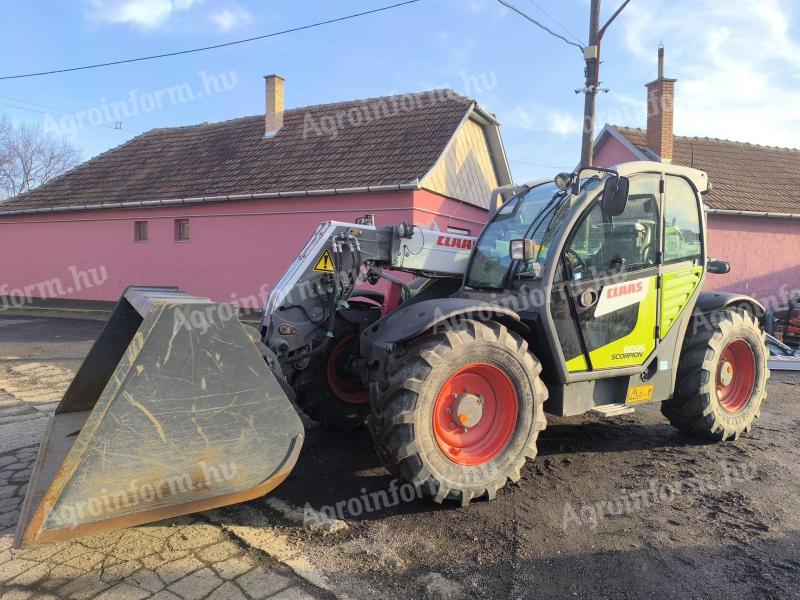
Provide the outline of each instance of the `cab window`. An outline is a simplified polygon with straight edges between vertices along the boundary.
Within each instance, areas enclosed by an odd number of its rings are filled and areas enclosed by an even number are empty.
[[[664,223],[664,262],[668,263],[689,260],[698,260],[701,256],[701,225],[699,207],[694,189],[684,178],[673,176],[667,176],[665,186]]]
[[[570,277],[575,280],[600,277],[621,272],[630,272],[655,266],[658,247],[658,225],[659,221],[658,200],[660,189],[660,176],[646,174],[630,177],[629,197],[624,214],[613,217],[603,215],[599,201],[585,216],[567,247],[566,254]]]

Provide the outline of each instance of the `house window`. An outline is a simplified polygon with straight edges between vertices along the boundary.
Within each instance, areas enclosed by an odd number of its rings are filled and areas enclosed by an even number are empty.
[[[175,241],[189,241],[190,235],[189,219],[175,219]]]
[[[471,230],[457,227],[449,226],[447,228],[447,233],[450,233],[458,235],[467,236],[471,236]]]
[[[134,240],[137,242],[146,242],[148,239],[148,221],[134,221]]]

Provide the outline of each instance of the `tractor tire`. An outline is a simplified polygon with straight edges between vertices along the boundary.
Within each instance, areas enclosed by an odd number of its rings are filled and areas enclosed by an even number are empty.
[[[368,391],[345,376],[342,371],[340,362],[351,346],[358,343],[359,327],[338,317],[334,327],[334,337],[325,350],[312,358],[308,366],[297,373],[294,379],[294,387],[296,394],[296,403],[307,416],[327,427],[334,429],[352,430],[362,425],[369,413]]]
[[[378,455],[390,473],[411,484],[438,503],[451,499],[467,506],[471,500],[485,496],[492,500],[508,480],[518,482],[525,460],[536,458],[538,433],[546,427],[543,405],[549,392],[540,378],[541,366],[522,338],[499,323],[466,320],[460,330],[425,334],[414,340],[399,355],[390,357],[379,383],[372,384],[372,414],[368,422]]]
[[[662,403],[662,412],[676,428],[688,434],[718,441],[734,440],[751,430],[754,420],[759,417],[762,403],[766,395],[766,383],[769,376],[765,335],[752,314],[738,309],[734,311],[727,310],[711,316],[706,323],[697,326],[696,333],[687,331],[679,361],[676,387],[673,398]]]

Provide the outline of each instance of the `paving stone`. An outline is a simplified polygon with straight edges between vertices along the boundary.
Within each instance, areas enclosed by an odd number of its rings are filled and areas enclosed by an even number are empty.
[[[105,556],[99,552],[93,551],[95,552],[89,552],[65,562],[66,565],[85,570],[90,570],[103,563]]]
[[[242,550],[239,545],[231,541],[226,540],[205,548],[198,553],[198,555],[201,559],[211,563],[219,562],[242,553]]]
[[[167,543],[170,549],[177,550],[189,550],[204,547],[219,541],[225,537],[219,527],[211,525],[198,523],[185,527],[179,528],[178,532],[168,538]]]
[[[163,590],[152,596],[150,600],[181,600],[180,597],[166,590]]]
[[[0,500],[0,511],[5,511],[9,509],[15,508],[22,502],[22,498],[16,496],[14,497],[7,498]]]
[[[89,600],[110,587],[110,585],[101,579],[99,570],[95,570],[68,582],[58,587],[58,595],[73,600]]]
[[[103,571],[102,577],[104,581],[111,583],[130,577],[135,572],[142,568],[142,563],[138,560],[133,560],[129,561],[125,561],[106,567]]]
[[[79,543],[67,543],[59,546],[57,553],[51,555],[50,560],[60,563],[67,563],[76,557],[88,554],[91,550]]]
[[[12,536],[0,536],[0,551],[2,551],[7,550],[11,548],[12,540],[13,540]]]
[[[299,587],[292,587],[284,590],[270,597],[269,600],[315,600],[315,597],[309,594]]]
[[[20,510],[14,510],[12,511],[0,514],[0,528],[15,528],[19,518]]]
[[[271,572],[265,570],[261,568],[257,568],[244,575],[240,576],[236,581],[249,597],[258,600],[271,596],[280,591],[292,585],[292,581],[287,577]]]
[[[32,596],[33,592],[25,590],[12,590],[3,592],[3,600],[26,600]]]
[[[223,582],[211,569],[207,567],[203,569],[185,577],[172,585],[168,589],[181,597],[185,600],[199,600],[206,597],[215,589],[220,586]]]
[[[131,576],[126,582],[132,585],[136,585],[151,592],[157,592],[164,589],[165,585],[158,576],[155,571],[148,569],[142,569],[132,574]]]
[[[38,564],[32,561],[21,559],[14,559],[0,565],[0,582],[9,581],[23,572],[34,567]]]
[[[124,531],[114,548],[112,554],[120,559],[127,560],[144,557],[160,551],[164,544],[159,540],[140,534],[136,529]]]
[[[246,596],[242,592],[237,586],[230,582],[227,582],[212,592],[208,597],[209,600],[246,600]]]
[[[0,488],[0,498],[7,498],[15,495],[18,486],[14,485],[7,485]]]
[[[12,584],[22,586],[30,586],[47,577],[52,569],[52,565],[45,563],[39,563],[34,566],[26,570],[12,580],[11,581]]]
[[[50,577],[56,579],[66,579],[71,580],[81,576],[85,571],[69,566],[58,564],[52,566]]]
[[[148,592],[124,583],[120,583],[96,596],[96,600],[140,600],[152,595]]]
[[[15,550],[15,553],[22,558],[38,561],[43,561],[64,550],[67,544],[50,544],[34,548],[22,550]]]
[[[34,444],[38,444],[41,440],[45,432],[48,423],[48,419],[33,419],[24,421],[4,424],[0,425],[0,454],[13,450]]]
[[[177,561],[165,564],[156,571],[159,577],[167,584],[171,584],[185,576],[196,571],[205,565],[195,558],[190,556]]]
[[[249,571],[255,567],[254,561],[246,555],[231,558],[220,563],[213,564],[212,567],[224,580],[231,580]]]
[[[163,565],[167,562],[160,553],[155,553],[153,554],[142,558],[141,561],[145,568],[149,569],[154,570]]]
[[[14,416],[4,416],[0,415],[0,424],[14,423],[27,420],[47,418],[47,416],[34,410],[33,412],[29,413],[13,415]]]

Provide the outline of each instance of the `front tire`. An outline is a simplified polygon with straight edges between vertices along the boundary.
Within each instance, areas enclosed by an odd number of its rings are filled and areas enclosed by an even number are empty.
[[[344,364],[352,347],[358,344],[359,329],[357,325],[348,322],[338,317],[334,327],[334,337],[326,350],[313,357],[309,365],[297,374],[294,380],[297,404],[310,418],[330,428],[349,430],[361,426],[369,413],[368,392],[353,379],[347,376]]]
[[[700,326],[697,332],[687,332],[679,362],[676,388],[673,398],[662,403],[662,412],[676,428],[691,435],[721,441],[735,439],[751,430],[754,421],[760,414],[761,406],[766,395],[766,383],[769,376],[765,335],[752,315],[742,310],[718,312],[715,323],[708,322]]]
[[[384,389],[376,392],[369,424],[378,455],[391,473],[410,483],[440,503],[447,499],[466,505],[473,499],[485,496],[492,500],[508,480],[518,482],[525,460],[535,458],[538,433],[547,426],[542,406],[549,393],[539,377],[542,365],[528,350],[526,341],[499,323],[466,320],[462,329],[420,336],[408,345],[402,355],[390,357],[387,367]]]

